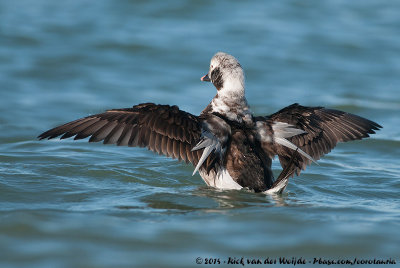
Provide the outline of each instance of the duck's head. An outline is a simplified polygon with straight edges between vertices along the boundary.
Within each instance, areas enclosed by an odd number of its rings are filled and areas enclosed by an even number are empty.
[[[231,93],[241,91],[244,93],[244,86],[245,82],[244,73],[242,68],[238,60],[233,56],[223,52],[218,52],[211,59],[208,73],[205,76],[201,77],[201,81],[207,81],[212,82],[219,92],[222,91]]]

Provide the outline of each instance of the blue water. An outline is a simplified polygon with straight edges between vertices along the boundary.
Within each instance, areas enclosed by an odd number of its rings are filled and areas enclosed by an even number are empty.
[[[74,0],[68,1],[21,0],[17,1],[0,1],[0,267],[203,267],[195,263],[197,258],[218,258],[225,262],[229,257],[262,259],[284,257],[339,259],[393,259],[400,263],[400,193],[400,119],[400,2],[395,0],[341,1],[148,1]],[[211,84],[200,82],[200,77],[207,73],[210,58],[218,51],[225,51],[238,58],[246,72],[247,98],[255,114],[269,114],[295,102],[310,106],[324,106],[358,114],[381,124],[384,128],[370,139],[342,144],[291,182],[283,196],[273,197],[241,191],[219,191],[206,187],[198,175],[191,177],[192,167],[138,148],[126,148],[71,141],[37,141],[35,136],[56,125],[108,109],[127,107],[143,102],[174,104],[191,113],[198,114],[216,93]],[[280,173],[279,162],[273,162],[274,172]]]

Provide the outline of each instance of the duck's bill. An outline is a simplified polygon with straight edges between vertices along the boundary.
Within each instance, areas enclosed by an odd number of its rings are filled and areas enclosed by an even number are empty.
[[[211,80],[208,75],[207,73],[206,76],[205,74],[202,78],[201,76],[201,81],[205,81],[210,82]]]

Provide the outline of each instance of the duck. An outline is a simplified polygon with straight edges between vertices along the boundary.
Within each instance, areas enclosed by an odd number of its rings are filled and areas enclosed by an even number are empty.
[[[207,186],[224,190],[238,190],[243,189],[270,194],[280,194],[286,189],[290,177],[298,176],[306,167],[331,151],[338,143],[366,138],[383,127],[368,119],[343,111],[321,107],[308,107],[295,103],[269,115],[256,116],[252,112],[245,96],[245,77],[243,68],[235,56],[219,51],[211,58],[208,73],[201,77],[200,81],[211,82],[215,87],[217,92],[215,96],[200,114],[196,115],[180,110],[178,106],[152,103],[142,103],[129,108],[113,109],[97,114],[87,116],[55,127],[39,135],[39,140],[57,138],[64,139],[74,137],[74,140],[89,138],[89,142],[101,142],[120,146],[145,147],[159,154],[192,164],[194,168],[193,176],[197,171]],[[279,175],[275,180],[271,167],[272,161],[276,155],[282,167]]]

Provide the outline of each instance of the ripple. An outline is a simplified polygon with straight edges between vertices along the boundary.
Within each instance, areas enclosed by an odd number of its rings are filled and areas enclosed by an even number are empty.
[[[2,1],[0,12],[0,228],[3,253],[0,266],[9,267],[132,267],[191,267],[198,256],[220,258],[239,256],[252,258],[293,256],[345,258],[398,257],[399,202],[400,176],[398,165],[400,143],[399,100],[400,43],[398,14],[399,1],[391,0],[384,3],[377,1],[256,1],[250,2],[200,1],[69,1],[62,4],[44,0],[32,1]],[[205,186],[199,175],[191,176],[193,167],[153,154],[145,149],[108,146],[71,141],[36,141],[36,136],[44,130],[69,120],[111,108],[126,107],[143,102],[175,104],[197,115],[216,93],[212,85],[199,82],[199,78],[207,71],[210,57],[219,50],[235,54],[246,71],[248,100],[256,114],[270,114],[294,102],[312,106],[325,106],[359,114],[381,124],[385,127],[370,139],[338,145],[332,152],[291,180],[284,195],[270,196],[244,191],[220,191]],[[273,172],[280,173],[280,165],[274,161]]]

